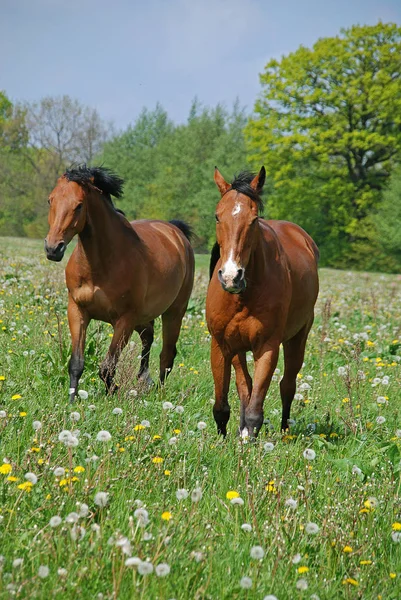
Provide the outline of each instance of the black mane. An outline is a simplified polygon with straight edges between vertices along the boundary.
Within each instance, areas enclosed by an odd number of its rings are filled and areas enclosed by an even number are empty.
[[[249,197],[254,201],[255,201],[258,207],[258,212],[262,213],[264,206],[263,200],[261,196],[264,182],[264,176],[257,190],[253,189],[250,184],[254,178],[255,178],[256,174],[248,171],[243,171],[237,175],[231,184],[231,189],[233,189],[240,193],[245,195]]]
[[[107,196],[110,197],[111,195],[117,198],[122,196],[124,180],[118,176],[111,170],[105,167],[88,167],[84,164],[74,168],[68,169],[64,174],[67,180],[75,182],[81,185],[88,184],[92,184]]]

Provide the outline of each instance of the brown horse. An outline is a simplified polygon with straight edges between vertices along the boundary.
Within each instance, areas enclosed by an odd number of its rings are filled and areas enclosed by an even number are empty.
[[[241,404],[240,433],[243,437],[257,435],[263,423],[263,404],[278,359],[280,342],[283,344],[285,368],[280,385],[282,404],[282,429],[286,430],[292,401],[296,390],[296,377],[302,366],[307,338],[314,319],[314,307],[318,292],[318,276],[317,271],[318,249],[311,237],[297,225],[283,221],[266,221],[257,215],[263,206],[260,195],[265,179],[264,166],[258,174],[242,173],[229,185],[216,168],[215,181],[222,196],[216,210],[216,230],[217,242],[212,253],[210,273],[211,277],[207,295],[206,316],[211,338],[211,364],[215,387],[215,402],[213,412],[219,433],[225,435],[230,409],[227,398],[232,364],[236,374],[236,384]],[[250,349],[253,353],[255,368],[253,383],[247,368],[246,353]]]
[[[73,237],[78,233],[78,242],[66,266],[66,281],[68,289],[68,318],[72,341],[72,354],[69,364],[70,388],[70,401],[74,400],[84,365],[84,350],[87,326],[92,318],[113,324],[114,332],[108,352],[100,368],[99,374],[109,393],[115,392],[116,386],[113,380],[119,357],[134,330],[139,333],[142,343],[141,363],[138,378],[149,383],[149,354],[154,335],[154,319],[162,315],[163,346],[160,356],[160,382],[164,381],[172,368],[176,352],[176,344],[193,285],[194,273],[194,255],[190,242],[190,227],[181,221],[164,222],[155,220],[130,222],[114,206],[110,196],[121,197],[123,181],[106,168],[88,168],[84,165],[67,171],[58,181],[49,198],[49,232],[45,242],[46,258],[59,262],[63,257],[66,247]]]

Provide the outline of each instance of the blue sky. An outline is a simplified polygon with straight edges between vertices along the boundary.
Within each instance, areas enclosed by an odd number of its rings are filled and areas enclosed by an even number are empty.
[[[69,95],[92,107],[96,107],[103,118],[113,121],[117,128],[122,128],[134,121],[143,106],[153,109],[158,100],[176,122],[186,121],[192,100],[196,95],[203,104],[213,106],[220,102],[230,107],[236,98],[251,111],[260,88],[258,75],[270,58],[280,56],[296,49],[300,44],[311,46],[318,38],[337,34],[341,28],[357,24],[374,24],[378,21],[401,23],[401,1],[394,0],[100,0],[0,0],[0,86],[13,101],[35,101],[46,95]]]

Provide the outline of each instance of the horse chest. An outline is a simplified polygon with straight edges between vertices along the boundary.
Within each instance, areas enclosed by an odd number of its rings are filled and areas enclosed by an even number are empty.
[[[260,320],[248,314],[242,313],[237,313],[232,318],[216,323],[212,329],[212,333],[223,347],[224,345],[232,351],[249,350],[255,347],[264,335],[264,327]]]
[[[97,286],[88,284],[84,284],[74,290],[73,295],[74,301],[80,306],[85,308],[90,313],[93,318],[97,318],[97,314],[109,314],[113,312],[111,301],[103,290]]]

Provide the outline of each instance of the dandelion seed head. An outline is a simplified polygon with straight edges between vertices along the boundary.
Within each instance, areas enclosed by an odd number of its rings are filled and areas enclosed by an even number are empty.
[[[159,563],[155,568],[155,570],[156,576],[160,577],[164,577],[168,575],[170,572],[170,566],[166,563]]]
[[[250,589],[252,586],[252,580],[250,577],[244,576],[246,577],[242,577],[240,581],[240,587],[243,589]]]
[[[36,475],[37,474],[31,473],[33,472],[29,472],[25,474],[25,479],[34,485],[37,483],[38,479]]]
[[[94,500],[95,504],[101,508],[105,507],[108,503],[109,493],[100,491],[95,494]]]
[[[307,460],[311,461],[315,459],[316,458],[316,454],[314,450],[309,448],[306,448],[303,453],[303,457]]]
[[[250,555],[252,559],[261,559],[263,558],[265,553],[264,550],[261,546],[257,545],[258,546],[253,546],[250,551]]]
[[[49,567],[44,565],[41,565],[38,570],[38,576],[43,579],[47,577],[49,577],[48,576],[50,572]]]
[[[177,489],[176,493],[176,497],[178,501],[186,499],[189,495],[189,493],[187,489],[181,488],[182,489]]]
[[[105,442],[109,442],[112,438],[111,434],[108,431],[104,430],[100,430],[102,431],[99,431],[96,437],[97,441]]]
[[[304,590],[308,589],[308,582],[304,579],[299,579],[296,583],[296,588],[301,591],[306,591]]]
[[[123,414],[123,410],[121,408],[117,407],[115,407],[112,412],[113,415],[119,416]]]
[[[319,532],[320,528],[319,527],[316,523],[310,522],[308,522],[305,527],[306,534],[315,535]]]
[[[49,523],[50,527],[54,528],[59,526],[62,522],[62,521],[61,517],[56,515],[56,516],[51,517]]]
[[[251,525],[247,523],[244,523],[241,525],[241,529],[245,532],[249,532],[248,533],[252,531],[252,527]]]
[[[266,453],[267,452],[272,452],[274,449],[274,444],[270,442],[266,442],[263,447]]]
[[[145,576],[152,573],[154,569],[152,563],[148,562],[145,562],[141,561],[138,566],[137,569],[139,574],[143,576]]]
[[[78,394],[79,398],[83,400],[87,400],[89,394],[88,393],[88,392],[82,389],[80,390],[78,390]]]
[[[37,431],[42,428],[42,422],[37,420],[32,422],[32,426],[35,431]]]

